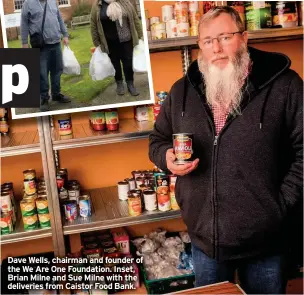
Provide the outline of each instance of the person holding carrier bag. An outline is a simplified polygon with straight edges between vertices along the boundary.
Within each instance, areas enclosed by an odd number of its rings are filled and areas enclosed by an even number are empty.
[[[21,13],[21,30],[22,48],[28,48],[28,37],[30,37],[30,43],[32,48],[40,48],[40,111],[49,111],[49,74],[51,81],[51,86],[52,100],[61,103],[68,103],[72,101],[61,93],[60,80],[63,69],[63,65],[61,43],[61,38],[63,35],[63,42],[66,46],[69,44],[68,33],[55,0],[26,0],[24,1]]]

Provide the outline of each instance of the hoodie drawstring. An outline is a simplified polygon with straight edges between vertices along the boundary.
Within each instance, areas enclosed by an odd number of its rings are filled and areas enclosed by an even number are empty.
[[[182,102],[182,114],[181,112],[182,117],[184,117],[185,111],[186,102],[186,98],[188,87],[188,83],[187,79],[188,80],[187,76],[185,76],[184,83],[183,99]]]
[[[270,84],[265,96],[262,106],[260,117],[260,122],[259,124],[261,130],[263,125],[264,114],[265,110],[268,97],[272,88],[272,85],[274,84]]]

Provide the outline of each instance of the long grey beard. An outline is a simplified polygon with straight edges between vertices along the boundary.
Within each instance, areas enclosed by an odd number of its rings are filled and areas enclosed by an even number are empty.
[[[243,93],[242,88],[248,69],[250,61],[249,53],[245,44],[244,43],[231,62],[230,60],[228,64],[223,70],[218,67],[203,60],[202,54],[199,54],[198,61],[199,68],[202,74],[203,74],[206,92],[206,98],[209,105],[219,107],[222,111],[231,113],[236,115],[241,113],[240,106]]]

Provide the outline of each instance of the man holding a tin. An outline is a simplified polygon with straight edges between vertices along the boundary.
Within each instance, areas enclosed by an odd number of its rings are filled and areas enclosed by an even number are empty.
[[[149,157],[161,169],[177,175],[175,194],[191,239],[196,281],[196,287],[228,280],[233,281],[237,270],[239,280],[245,292],[249,294],[280,294],[285,293],[287,279],[286,271],[291,259],[289,255],[291,246],[298,245],[302,254],[302,232],[295,227],[302,227],[303,172],[303,81],[296,72],[290,69],[291,60],[286,55],[261,51],[247,46],[248,35],[237,12],[229,7],[214,7],[200,19],[198,43],[200,49],[198,59],[191,64],[186,75],[173,85],[169,95],[162,106],[150,138]],[[296,231],[299,238],[297,245],[290,233]]]

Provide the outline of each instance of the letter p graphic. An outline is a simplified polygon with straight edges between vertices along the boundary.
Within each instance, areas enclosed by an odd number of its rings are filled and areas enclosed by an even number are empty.
[[[29,76],[27,68],[24,65],[18,64],[14,65],[2,65],[2,103],[4,104],[12,101],[13,99],[13,93],[19,95],[25,93],[28,88],[29,82]],[[17,86],[13,85],[13,73],[17,73],[19,78],[19,82]]]

